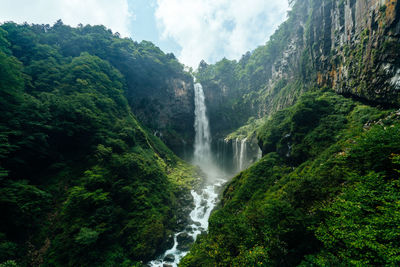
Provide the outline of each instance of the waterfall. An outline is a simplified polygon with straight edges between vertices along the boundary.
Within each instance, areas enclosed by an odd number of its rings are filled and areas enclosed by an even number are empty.
[[[195,121],[194,125],[195,131],[194,154],[194,162],[202,166],[206,165],[211,163],[211,140],[209,126],[209,122],[206,113],[205,97],[204,94],[203,89],[200,83],[196,83],[194,86],[195,100]]]
[[[218,193],[223,185],[226,181],[225,175],[212,160],[211,147],[211,138],[208,119],[206,115],[205,97],[201,84],[197,83],[194,85],[195,99],[195,121],[194,125],[195,131],[195,135],[193,163],[198,165],[206,175],[208,179],[207,184],[200,190],[190,190],[194,201],[194,208],[190,214],[190,219],[191,223],[183,230],[174,234],[174,243],[172,247],[166,251],[155,260],[151,261],[147,265],[152,267],[177,266],[182,258],[187,254],[191,243],[195,241],[198,235],[207,231],[208,225],[208,220],[212,211],[216,205],[218,200]]]
[[[190,218],[189,223],[186,228],[174,234],[174,243],[172,247],[167,250],[155,260],[149,262],[147,265],[152,267],[177,266],[182,258],[187,254],[191,243],[193,243],[200,234],[206,232],[208,227],[208,219],[218,200],[218,193],[227,179],[227,175],[221,169],[227,162],[230,168],[229,174],[233,174],[246,168],[261,156],[260,149],[255,150],[254,146],[247,138],[231,140],[232,146],[228,145],[229,141],[224,141],[217,146],[218,150],[214,158],[221,162],[219,166],[213,159],[211,148],[211,136],[209,127],[209,123],[206,112],[205,97],[201,84],[197,83],[194,86],[195,118],[194,129],[195,127],[195,134],[193,163],[199,166],[206,175],[207,180],[204,186],[200,189],[191,191],[194,203],[194,207],[190,214]]]
[[[257,160],[258,160],[262,158],[262,151],[258,146],[257,155]]]
[[[243,170],[245,166],[246,158],[247,149],[246,148],[246,144],[247,138],[245,138],[241,140],[240,149],[239,166],[239,170]]]
[[[248,154],[247,147],[247,138],[241,139],[237,138],[233,140],[232,139],[233,158],[235,169],[237,172],[242,170],[247,167],[247,152]]]
[[[226,140],[223,144],[231,149],[229,156],[230,156],[231,164],[225,164],[225,166],[231,166],[231,174],[233,175],[245,169],[258,160],[262,157],[262,152],[258,145],[254,140],[248,137],[238,138]]]

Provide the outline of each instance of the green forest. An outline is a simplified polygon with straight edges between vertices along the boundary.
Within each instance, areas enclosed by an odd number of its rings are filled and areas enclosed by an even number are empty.
[[[0,88],[1,109],[0,156],[0,211],[2,218],[0,225],[0,258],[1,266],[13,266],[12,262],[27,266],[131,266],[156,256],[165,245],[166,238],[176,227],[179,206],[183,205],[182,198],[199,178],[198,170],[178,158],[133,115],[127,99],[131,89],[140,86],[158,86],[164,75],[189,75],[183,72],[183,67],[173,56],[165,54],[149,42],[136,43],[128,39],[123,39],[101,26],[72,28],[59,21],[54,26],[6,23],[0,26]],[[149,78],[155,70],[159,80]],[[129,79],[120,71],[118,67],[129,73]],[[136,63],[128,69],[124,68],[131,61]]]
[[[317,89],[303,95],[295,105],[277,112],[259,129],[258,136],[264,155],[262,159],[235,177],[224,190],[220,207],[211,215],[209,233],[201,237],[191,250],[190,254],[182,261],[182,266],[379,266],[385,265],[394,266],[400,262],[400,231],[398,227],[400,220],[399,205],[400,189],[399,184],[400,162],[400,113],[392,110],[383,110],[350,100],[326,90]]]

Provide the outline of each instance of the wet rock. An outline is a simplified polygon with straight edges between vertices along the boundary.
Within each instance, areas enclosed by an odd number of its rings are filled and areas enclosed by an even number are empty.
[[[165,250],[173,247],[174,241],[174,236],[173,234],[169,234],[165,242],[165,244],[163,250]]]
[[[178,244],[177,248],[180,250],[186,251],[190,249],[191,245],[194,241],[193,237],[189,235],[190,234],[183,232],[185,233],[180,233],[177,237]]]
[[[200,204],[202,207],[208,206],[207,205],[207,201],[204,199],[203,199]]]
[[[201,223],[199,222],[193,222],[193,224],[197,226],[201,226]]]
[[[163,264],[163,267],[174,267],[172,265],[168,264]]]
[[[175,256],[173,254],[169,254],[164,257],[164,261],[169,262],[174,262],[175,260]]]

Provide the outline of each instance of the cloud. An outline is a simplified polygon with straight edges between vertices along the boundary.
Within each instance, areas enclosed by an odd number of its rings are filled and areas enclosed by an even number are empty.
[[[197,68],[199,62],[203,59],[212,63],[220,59],[224,56],[231,59],[239,59],[242,54],[257,47],[257,46],[265,43],[269,37],[283,21],[286,17],[286,13],[288,9],[288,5],[286,0],[277,1],[275,0],[233,0],[157,0],[157,4],[155,16],[164,38],[173,38],[182,48],[179,58],[184,64]]]
[[[52,24],[60,18],[67,25],[75,26],[82,22],[83,25],[90,24],[95,25],[102,24],[125,37],[130,36],[129,25],[132,15],[129,13],[127,0],[57,0],[0,0],[1,4],[0,13],[0,22],[11,21],[22,23],[24,22],[40,24]]]

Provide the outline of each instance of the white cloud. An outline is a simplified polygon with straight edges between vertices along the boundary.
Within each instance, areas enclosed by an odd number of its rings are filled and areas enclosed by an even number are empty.
[[[157,0],[156,16],[158,24],[162,31],[164,38],[170,37],[174,39],[182,48],[179,58],[184,64],[197,68],[199,62],[203,59],[212,63],[220,59],[224,56],[231,59],[239,59],[246,51],[251,50],[267,41],[269,37],[283,21],[286,17],[286,12],[288,8],[287,0],[173,0]]]
[[[0,0],[0,22],[11,21],[22,23],[24,22],[40,24],[52,24],[60,18],[67,25],[75,26],[82,22],[83,25],[90,24],[95,25],[102,24],[125,37],[130,35],[128,28],[129,22],[131,15],[128,10],[128,4],[127,0],[59,0]]]

